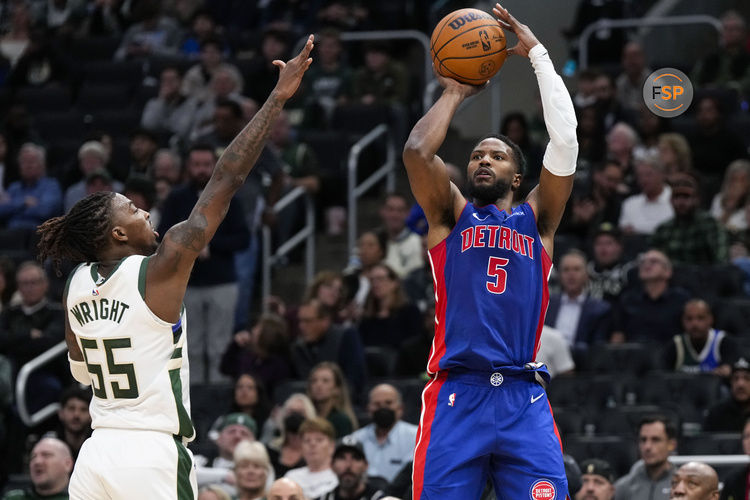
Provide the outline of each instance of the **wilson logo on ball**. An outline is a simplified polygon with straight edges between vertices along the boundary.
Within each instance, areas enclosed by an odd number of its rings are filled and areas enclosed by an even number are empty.
[[[449,25],[452,30],[457,30],[467,23],[474,21],[481,18],[487,18],[492,19],[492,17],[483,13],[473,12],[469,12],[453,20]]]

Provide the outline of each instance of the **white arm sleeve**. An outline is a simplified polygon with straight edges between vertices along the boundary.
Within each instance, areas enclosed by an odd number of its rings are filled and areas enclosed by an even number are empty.
[[[91,385],[91,380],[90,375],[86,366],[85,362],[72,360],[68,354],[71,373],[76,381],[82,384],[87,385]]]
[[[576,133],[577,122],[573,105],[570,95],[561,78],[556,72],[546,49],[542,44],[538,44],[529,51],[529,57],[535,71],[539,86],[543,110],[544,121],[550,138],[543,160],[543,166],[556,176],[568,176],[575,173],[578,148]]]

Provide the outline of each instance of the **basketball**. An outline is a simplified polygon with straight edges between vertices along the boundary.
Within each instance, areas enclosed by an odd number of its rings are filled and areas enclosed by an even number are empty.
[[[436,26],[431,36],[431,54],[435,68],[439,74],[468,84],[481,85],[494,76],[503,64],[507,56],[505,36],[497,20],[491,15],[478,9],[464,8],[453,12],[444,17]]]

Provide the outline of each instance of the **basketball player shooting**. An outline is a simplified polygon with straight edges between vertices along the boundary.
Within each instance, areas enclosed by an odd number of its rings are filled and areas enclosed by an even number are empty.
[[[213,236],[228,210],[229,202],[256,162],[271,127],[286,101],[294,94],[312,60],[313,36],[309,37],[302,51],[288,62],[273,61],[280,69],[278,81],[266,102],[220,157],[210,179],[187,220],[170,228],[159,245],[147,212],[138,209],[127,197],[110,192],[93,194],[78,202],[67,215],[51,219],[40,226],[39,259],[51,258],[58,270],[61,259],[81,263],[68,279],[63,299],[66,310],[66,335],[71,371],[76,380],[92,387],[94,396],[90,405],[94,433],[82,446],[69,486],[71,500],[134,499],[197,499],[197,487],[191,452],[185,446],[195,435],[190,417],[189,384],[186,334],[187,322],[182,303],[193,264]]]
[[[467,202],[449,178],[443,161],[436,155],[459,104],[482,89],[436,75],[444,89],[439,99],[412,130],[402,154],[413,193],[424,210],[429,224],[428,243],[437,301],[434,339],[427,367],[432,376],[423,393],[423,405],[414,458],[413,499],[478,499],[489,475],[499,499],[562,500],[568,494],[560,441],[543,387],[550,378],[545,366],[535,361],[548,300],[547,280],[551,266],[553,238],[572,188],[577,156],[576,121],[570,96],[544,48],[528,28],[497,3],[493,11],[503,29],[513,32],[519,40],[507,53],[530,58],[542,97],[544,119],[550,138],[539,183],[520,206],[512,207],[513,195],[522,182],[524,160],[519,147],[504,136],[494,135],[481,139],[470,153],[467,169],[471,202]]]

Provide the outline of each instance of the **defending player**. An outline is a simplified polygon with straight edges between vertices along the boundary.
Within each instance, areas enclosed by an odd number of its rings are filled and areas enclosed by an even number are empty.
[[[93,435],[82,447],[69,485],[71,499],[195,499],[197,492],[192,456],[184,444],[195,437],[190,413],[186,331],[187,323],[182,301],[195,259],[212,238],[227,211],[229,202],[254,165],[271,127],[286,101],[294,94],[311,62],[312,35],[300,53],[288,62],[273,61],[280,69],[279,80],[266,102],[220,157],[208,183],[187,220],[170,228],[159,246],[147,212],[137,209],[129,199],[116,193],[95,193],[76,204],[67,215],[51,219],[40,226],[39,259],[51,257],[58,266],[61,258],[83,263],[69,277],[63,301],[66,308],[66,334],[71,370],[77,381],[92,386],[94,395],[91,404]]]
[[[473,203],[467,203],[448,177],[443,161],[436,155],[460,102],[482,89],[437,76],[444,90],[437,102],[414,127],[404,149],[403,158],[414,195],[424,210],[429,224],[428,243],[436,293],[436,327],[427,370],[434,375],[423,392],[423,405],[414,458],[413,499],[478,499],[489,474],[499,499],[563,499],[568,494],[560,443],[542,383],[550,379],[545,367],[535,360],[548,299],[547,279],[551,266],[553,238],[572,188],[577,155],[576,122],[572,102],[546,51],[527,26],[520,23],[497,3],[493,10],[502,26],[518,36],[518,44],[507,52],[529,58],[536,74],[543,103],[545,123],[550,136],[540,180],[522,205],[512,208],[513,193],[521,184],[524,161],[519,147],[503,136],[491,136],[480,141],[471,153],[467,170]]]

